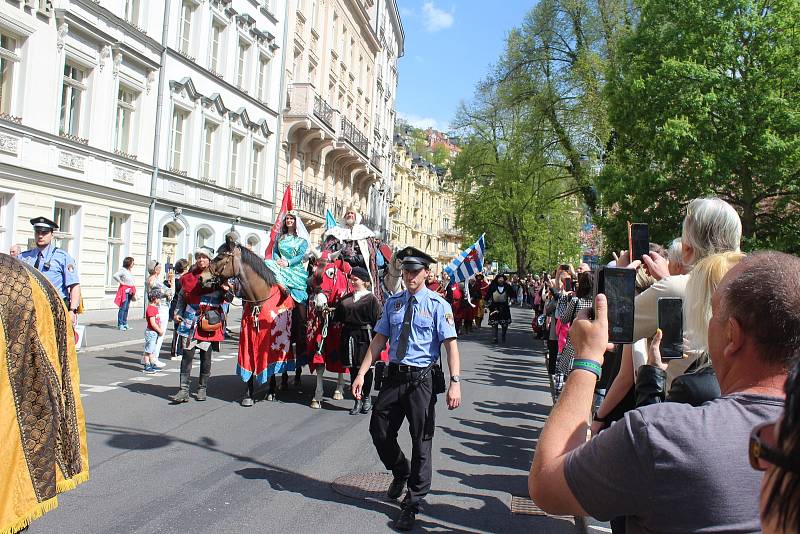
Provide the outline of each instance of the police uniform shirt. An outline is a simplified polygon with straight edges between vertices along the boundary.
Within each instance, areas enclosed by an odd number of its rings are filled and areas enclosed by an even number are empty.
[[[79,279],[75,261],[68,253],[51,242],[45,249],[41,251],[42,255],[38,268],[43,274],[54,286],[64,298],[68,297],[68,288],[79,283]],[[35,265],[40,252],[40,248],[34,248],[20,253],[20,259],[32,265]]]
[[[383,313],[373,331],[389,337],[389,358],[391,363],[398,363],[423,368],[439,357],[441,343],[448,339],[457,337],[451,306],[444,298],[423,286],[414,296],[415,300],[412,318],[411,331],[407,346],[405,357],[399,362],[396,355],[405,312],[410,296],[409,291],[404,291],[390,297],[385,304]]]

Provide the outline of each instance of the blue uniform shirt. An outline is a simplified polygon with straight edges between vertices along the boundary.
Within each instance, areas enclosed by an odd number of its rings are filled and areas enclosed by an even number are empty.
[[[42,257],[38,269],[54,286],[64,299],[68,297],[68,288],[73,285],[79,284],[76,262],[67,252],[52,243],[42,251]],[[37,247],[20,253],[20,259],[33,266],[35,264],[40,251]]]
[[[415,301],[410,335],[405,356],[402,361],[398,361],[396,354],[406,308],[410,295],[406,290],[390,297],[385,304],[383,312],[374,330],[389,338],[389,361],[423,368],[439,357],[441,343],[448,339],[457,337],[454,324],[453,314],[450,304],[439,295],[424,286],[414,295]]]

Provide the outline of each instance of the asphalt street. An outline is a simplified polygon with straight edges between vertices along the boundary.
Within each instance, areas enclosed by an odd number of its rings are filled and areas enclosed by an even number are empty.
[[[61,496],[59,508],[31,524],[30,533],[211,533],[292,532],[296,533],[389,532],[399,506],[386,500],[346,497],[333,490],[331,483],[340,476],[385,472],[375,452],[368,431],[369,415],[349,416],[352,400],[331,401],[336,376],[327,372],[325,403],[322,410],[309,409],[314,377],[303,375],[303,393],[281,391],[278,402],[263,401],[248,409],[237,404],[246,387],[235,374],[237,342],[226,342],[213,362],[208,401],[171,405],[166,398],[177,390],[179,362],[167,361],[168,366],[154,376],[140,373],[142,320],[131,320],[132,331],[118,332],[111,323],[96,322],[87,332],[88,348],[79,355],[83,401],[87,419],[91,481]],[[535,442],[551,406],[543,358],[544,345],[530,334],[531,312],[514,308],[514,319],[506,345],[493,346],[488,327],[458,339],[462,358],[462,408],[448,412],[443,398],[438,399],[432,490],[417,523],[416,532],[505,532],[576,533],[573,520],[511,513],[512,496],[527,496],[527,475]],[[410,444],[404,423],[400,442],[410,457]]]

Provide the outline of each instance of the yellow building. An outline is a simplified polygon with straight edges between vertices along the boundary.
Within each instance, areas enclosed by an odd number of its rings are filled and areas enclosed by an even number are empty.
[[[427,253],[439,262],[431,268],[438,274],[461,251],[461,233],[454,227],[455,215],[455,201],[451,194],[442,187],[448,177],[444,168],[437,167],[412,151],[410,144],[399,135],[395,140],[394,149],[394,193],[389,212],[391,219],[391,243],[399,247],[413,246]]]

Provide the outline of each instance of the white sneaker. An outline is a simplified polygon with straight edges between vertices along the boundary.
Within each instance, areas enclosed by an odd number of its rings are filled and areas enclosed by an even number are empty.
[[[173,361],[180,361],[182,360],[182,356],[178,355],[174,355],[176,356],[172,356],[171,359]]]
[[[154,365],[159,368],[163,368],[166,367],[167,364],[159,360],[158,360],[154,362]]]

